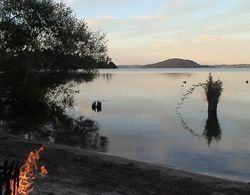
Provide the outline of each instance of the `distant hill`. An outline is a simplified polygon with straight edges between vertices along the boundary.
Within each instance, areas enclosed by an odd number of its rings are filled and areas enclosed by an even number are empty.
[[[164,61],[152,64],[149,64],[141,66],[143,68],[197,68],[204,67],[195,62],[191,60],[187,60],[175,58],[172,59],[169,59]]]
[[[187,60],[176,58],[172,58],[174,59],[169,59],[164,61],[152,64],[142,65],[118,65],[118,68],[250,68],[250,64],[224,64],[206,65],[201,65],[191,60]]]

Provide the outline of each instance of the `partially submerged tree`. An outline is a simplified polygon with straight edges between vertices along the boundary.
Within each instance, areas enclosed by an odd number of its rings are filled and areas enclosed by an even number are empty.
[[[217,112],[217,104],[218,106],[219,99],[223,90],[223,85],[222,81],[218,79],[219,80],[214,81],[212,76],[209,72],[208,79],[204,85],[203,86],[204,90],[205,89],[206,96],[208,103],[208,112]]]
[[[105,35],[99,32],[91,32],[87,24],[84,20],[80,20],[75,17],[72,10],[63,3],[58,3],[51,0],[0,0],[0,70],[26,69],[27,70],[74,70],[82,68],[95,68],[99,66],[99,64],[108,64],[111,60],[107,54],[107,49]]]
[[[214,140],[219,141],[221,138],[221,131],[219,122],[217,116],[217,107],[219,100],[220,97],[223,90],[223,85],[222,81],[218,79],[218,80],[214,81],[211,73],[209,73],[207,81],[204,83],[199,83],[195,85],[188,90],[183,95],[180,102],[177,105],[176,109],[176,113],[182,124],[184,128],[190,132],[193,136],[200,137],[205,136],[208,141],[208,145],[210,145],[211,141]],[[188,123],[182,116],[181,110],[180,112],[181,107],[190,94],[192,94],[194,90],[199,87],[203,87],[205,90],[206,96],[208,103],[208,116],[203,134],[203,135],[198,133],[198,132],[190,127],[189,127]]]

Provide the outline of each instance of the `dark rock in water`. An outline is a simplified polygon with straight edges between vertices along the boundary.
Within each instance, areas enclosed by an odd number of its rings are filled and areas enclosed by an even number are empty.
[[[92,106],[92,110],[95,111],[96,111],[97,106],[95,101],[94,103],[93,101]]]
[[[102,102],[100,101],[96,101],[92,103],[92,110],[96,112],[101,112],[102,110]]]

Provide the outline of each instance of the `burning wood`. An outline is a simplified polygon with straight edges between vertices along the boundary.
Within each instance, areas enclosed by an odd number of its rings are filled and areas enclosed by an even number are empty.
[[[39,175],[40,174],[41,176],[45,176],[49,173],[48,172],[45,167],[46,166],[41,166],[40,171]]]
[[[8,164],[10,163],[6,160],[4,163],[4,165],[0,167],[0,195],[2,195],[3,191],[2,189],[4,186],[4,195],[16,194],[16,191],[19,185],[19,178],[20,168],[22,165],[18,162],[12,161],[12,163]]]
[[[37,161],[40,159],[40,153],[45,150],[43,146],[36,150],[30,152],[26,161],[23,165],[18,164],[20,163],[16,163],[13,161],[9,166],[7,161],[3,164],[5,165],[1,167],[3,171],[1,172],[0,177],[1,186],[0,195],[3,193],[2,188],[2,186],[5,186],[4,193],[4,195],[26,195],[30,194],[33,190],[33,187],[34,181],[37,175],[38,171]],[[44,165],[39,168],[40,172],[39,173],[40,176],[44,176],[48,173]]]
[[[28,158],[25,163],[21,168],[20,171],[19,182],[18,195],[27,195],[31,192],[33,191],[33,185],[35,178],[35,173],[38,171],[37,162],[40,158],[40,153],[44,151],[44,147],[43,146],[38,149],[39,150],[32,151],[29,153]],[[45,166],[42,166],[40,175],[44,177],[47,173]]]

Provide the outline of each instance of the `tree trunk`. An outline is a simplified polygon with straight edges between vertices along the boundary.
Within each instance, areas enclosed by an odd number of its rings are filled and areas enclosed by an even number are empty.
[[[29,73],[30,71],[28,66],[26,66],[25,71],[25,75],[23,83],[23,88],[25,88],[28,81]]]
[[[217,111],[217,107],[218,103],[214,102],[208,102],[208,112],[212,112],[216,113]]]

